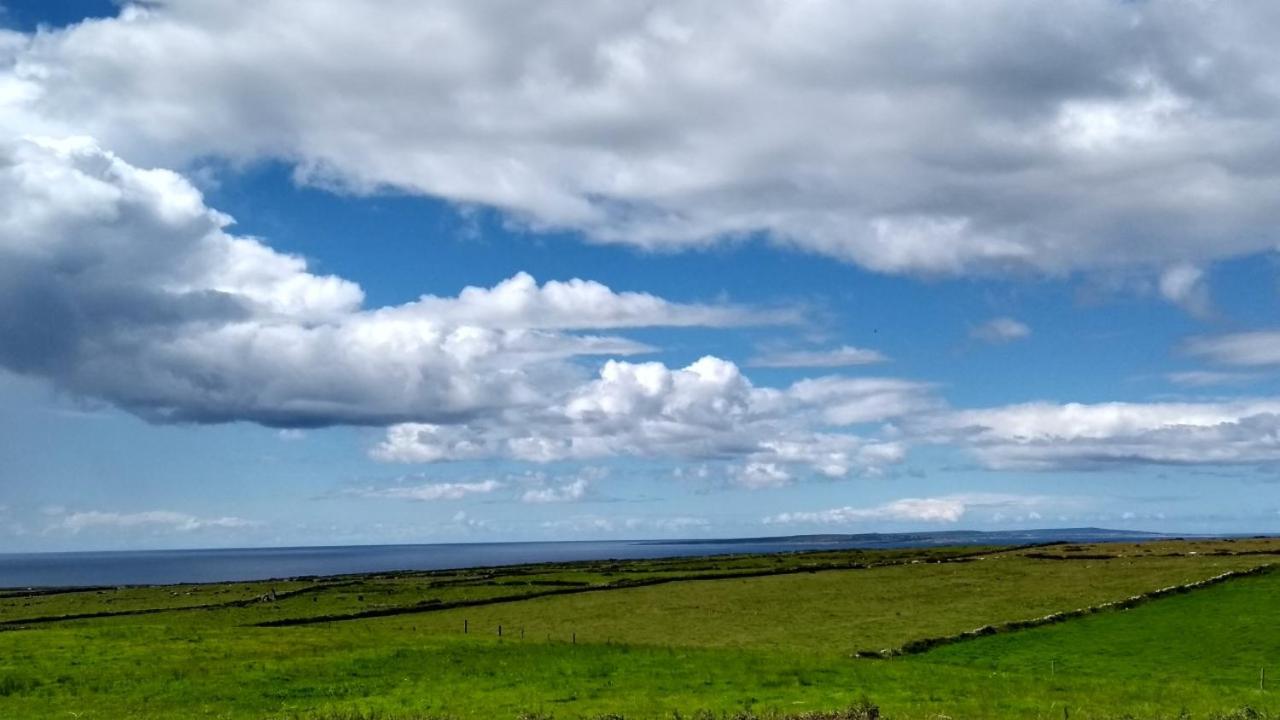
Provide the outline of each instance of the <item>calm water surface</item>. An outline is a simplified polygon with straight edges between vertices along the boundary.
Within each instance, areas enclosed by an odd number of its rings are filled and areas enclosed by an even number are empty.
[[[84,586],[232,581],[401,570],[429,570],[544,562],[610,559],[631,559],[847,548],[904,547],[944,544],[1017,544],[1063,538],[1075,541],[1126,539],[1101,531],[1082,530],[1066,534],[1062,531],[1037,531],[1010,533],[984,533],[971,539],[913,534],[811,539],[794,538],[712,541],[642,541],[493,543],[139,551],[0,554],[0,587]]]

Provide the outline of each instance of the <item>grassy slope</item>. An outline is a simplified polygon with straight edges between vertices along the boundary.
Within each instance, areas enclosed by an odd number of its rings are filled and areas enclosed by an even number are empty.
[[[730,710],[748,706],[794,710],[836,707],[870,695],[893,717],[1061,717],[1061,703],[1070,704],[1073,718],[1137,710],[1148,716],[1276,703],[1256,691],[1257,665],[1280,660],[1280,634],[1273,631],[1280,602],[1280,575],[1244,580],[1122,612],[951,646],[921,656],[884,661],[847,659],[845,651],[875,639],[883,643],[1005,619],[1061,609],[1268,561],[1260,557],[1130,558],[1102,561],[1002,560],[685,583],[521,602],[509,605],[279,629],[237,627],[260,609],[183,612],[47,625],[34,630],[0,633],[0,717],[235,717],[289,717],[327,708],[368,708],[400,713],[436,711],[472,718],[513,717],[521,710],[540,710],[567,717],[622,711],[629,717],[663,717],[673,708]],[[463,637],[455,626],[464,611],[476,626],[499,618],[531,626],[524,641],[477,632]],[[566,620],[582,628],[578,645],[546,640],[544,628]]]

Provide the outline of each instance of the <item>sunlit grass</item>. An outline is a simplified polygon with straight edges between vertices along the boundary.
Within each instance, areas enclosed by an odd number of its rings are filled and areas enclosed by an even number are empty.
[[[1272,561],[1264,555],[1210,555],[1218,546],[1199,546],[1198,556],[1185,555],[1188,546],[1102,546],[1114,559],[1048,560],[991,552],[985,560],[946,564],[910,564],[910,556],[877,556],[909,562],[891,567],[678,582],[465,608],[283,628],[251,627],[259,619],[415,601],[429,589],[461,593],[556,587],[519,582],[520,578],[605,584],[620,576],[766,568],[810,559],[761,557],[676,566],[653,561],[476,574],[383,576],[244,608],[184,610],[39,625],[0,633],[0,718],[452,718],[583,717],[672,718],[674,713],[789,715],[854,707],[869,697],[890,718],[1062,718],[1064,706],[1073,718],[1207,716],[1248,707],[1275,710],[1270,688],[1258,689],[1259,670],[1280,662],[1280,573],[1239,580],[1127,610],[960,643],[915,656],[881,660],[853,660],[852,651],[1085,605]],[[158,588],[149,599],[163,603],[173,590]],[[89,607],[98,607],[103,596],[83,593]],[[58,609],[77,607],[65,597]]]

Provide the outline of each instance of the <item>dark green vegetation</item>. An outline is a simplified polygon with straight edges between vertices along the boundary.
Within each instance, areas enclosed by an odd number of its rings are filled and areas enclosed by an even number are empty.
[[[1063,718],[1139,717],[1195,717],[1280,709],[1270,687],[1258,688],[1262,668],[1280,677],[1280,572],[1265,572],[1118,610],[1101,612],[1042,627],[999,633],[886,660],[853,658],[853,654],[1094,605],[1280,561],[1280,541],[1243,540],[1004,549],[965,548],[586,563],[199,586],[106,589],[38,595],[0,593],[0,718],[493,718],[596,717],[613,713],[629,718],[690,717],[701,711],[742,718],[812,715],[816,718],[865,718],[864,698],[871,698],[888,718]]]

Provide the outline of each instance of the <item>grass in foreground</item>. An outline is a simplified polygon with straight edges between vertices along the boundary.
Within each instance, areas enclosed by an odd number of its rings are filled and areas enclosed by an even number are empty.
[[[412,615],[285,628],[243,627],[264,612],[258,608],[184,611],[40,625],[31,630],[0,632],[0,718],[76,716],[84,718],[341,718],[373,713],[383,718],[515,718],[522,712],[569,718],[617,714],[637,720],[706,711],[796,714],[849,707],[870,696],[889,718],[1060,718],[1065,704],[1072,718],[1177,717],[1184,709],[1196,718],[1245,706],[1276,710],[1270,690],[1257,690],[1258,669],[1280,661],[1280,573],[1246,579],[1116,613],[948,646],[923,655],[889,660],[853,660],[849,650],[1073,607],[1269,561],[1263,556],[1215,556],[1213,547],[1201,547],[1193,557],[1182,544],[1159,552],[1127,546],[1093,546],[1062,554],[1111,554],[1113,559],[1028,559],[1020,553],[994,553],[985,561],[685,582]],[[485,625],[500,618],[510,623],[501,639]],[[465,611],[474,631],[462,636],[458,622]],[[526,625],[525,640],[518,639],[516,622]]]

